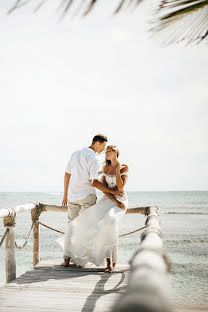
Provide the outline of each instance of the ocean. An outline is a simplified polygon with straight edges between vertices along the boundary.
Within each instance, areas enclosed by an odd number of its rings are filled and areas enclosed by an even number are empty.
[[[129,207],[140,207],[155,204],[159,207],[162,232],[164,236],[164,247],[171,262],[170,282],[172,287],[173,299],[174,303],[180,307],[187,306],[193,311],[208,311],[208,191],[188,191],[186,192],[128,192],[129,202]],[[25,204],[31,202],[39,202],[43,203],[61,205],[62,197],[63,193],[21,193],[0,193],[0,209],[10,207],[14,207],[20,204]],[[62,262],[62,252],[61,248],[55,241],[61,234],[49,230],[41,226],[40,233],[40,253],[41,261],[58,262]],[[122,264],[127,264],[139,245],[141,231],[134,234],[121,238],[119,244],[119,257],[118,262]],[[30,240],[24,250],[16,250],[17,276],[21,275],[27,270],[32,268],[32,240]],[[16,240],[19,245],[23,244],[31,225],[30,211],[17,215],[16,222]],[[40,218],[42,222],[57,229],[64,231],[67,220],[66,213],[50,212],[43,212]],[[122,234],[133,230],[143,226],[145,221],[145,216],[138,214],[124,216],[119,225],[119,232]],[[0,248],[0,286],[5,282],[4,265],[4,247]],[[0,223],[0,239],[4,235],[3,220]],[[99,191],[98,198],[102,195]]]

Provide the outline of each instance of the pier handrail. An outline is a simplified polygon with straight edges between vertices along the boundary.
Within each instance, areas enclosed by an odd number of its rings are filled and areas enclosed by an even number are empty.
[[[19,205],[14,208],[6,208],[0,209],[0,218],[2,218],[12,215],[14,215],[34,209],[36,207],[37,203],[30,203],[23,205]]]
[[[131,267],[127,287],[126,293],[122,295],[113,307],[112,312],[133,312],[137,311],[144,312],[172,312],[171,297],[169,291],[169,284],[167,272],[169,271],[169,262],[163,247],[163,238],[160,226],[159,211],[156,205],[143,207],[129,208],[125,213],[139,213],[144,214],[147,218],[144,227],[122,235],[123,236],[131,234],[145,228],[144,232],[142,233],[140,245],[130,262]],[[35,266],[39,261],[39,224],[43,225],[52,230],[57,230],[45,225],[39,221],[40,214],[45,211],[60,212],[67,212],[68,207],[36,203],[29,203],[31,204],[21,205],[14,208],[0,209],[0,218],[4,218],[5,232],[0,242],[0,248],[5,239],[5,258],[6,280],[7,283],[15,279],[16,275],[15,246],[15,233],[14,231],[16,214],[31,210],[32,225],[26,243],[28,240],[31,232],[33,231],[33,265]]]
[[[152,206],[147,209],[147,218],[145,223],[147,226],[141,236],[141,242],[139,247],[130,261],[130,272],[127,285],[127,291],[115,303],[112,312],[155,312],[172,312],[173,308],[171,300],[170,287],[168,277],[168,273],[170,269],[170,264],[164,249],[163,246],[163,237],[160,226],[159,212],[157,206]]]
[[[16,278],[16,268],[15,251],[15,247],[18,249],[23,249],[27,244],[30,238],[32,231],[33,233],[33,266],[37,265],[39,261],[40,257],[39,227],[40,224],[52,230],[62,233],[62,232],[45,225],[38,220],[42,212],[48,211],[57,212],[68,212],[68,206],[63,206],[51,205],[33,202],[23,205],[19,205],[13,208],[8,208],[0,209],[0,218],[3,218],[5,230],[5,232],[0,242],[0,248],[5,240],[5,263],[6,279],[6,283],[8,283]],[[15,230],[14,232],[16,215],[20,213],[26,212],[27,211],[31,211],[31,215],[32,223],[30,231],[27,238],[25,242],[22,246],[18,246],[15,240]],[[129,208],[125,213],[139,213],[146,214],[147,208],[149,207],[136,207],[134,208]],[[122,237],[136,232],[141,230],[146,227],[143,227],[130,232],[119,236]]]
[[[9,216],[14,215],[28,211],[33,209],[37,207],[37,206],[41,206],[42,212],[46,211],[59,212],[67,212],[69,207],[65,206],[51,205],[39,203],[30,203],[23,205],[19,205],[14,208],[6,208],[0,209],[0,218],[3,218]],[[149,206],[145,206],[147,207],[139,207],[131,208],[127,209],[127,214],[132,213],[137,213],[146,214],[145,209],[149,208]]]

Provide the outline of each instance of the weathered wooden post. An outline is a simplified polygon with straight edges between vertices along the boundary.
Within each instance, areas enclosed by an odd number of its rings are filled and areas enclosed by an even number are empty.
[[[129,277],[126,293],[117,301],[112,310],[114,312],[169,312],[173,311],[172,307],[169,283],[167,273],[169,266],[163,247],[162,239],[162,235],[159,223],[158,207],[152,206],[146,209],[147,218],[146,223],[147,227],[142,234],[140,246],[131,260],[131,271]]]
[[[42,211],[42,205],[40,204],[35,207],[35,208],[31,210],[31,215],[32,221],[34,225],[33,226],[33,266],[35,266],[38,262],[39,264],[40,257],[39,252],[40,254],[39,237],[39,217]]]
[[[4,217],[4,227],[9,230],[8,231],[6,235],[5,242],[5,267],[6,279],[6,283],[8,283],[16,278],[16,269],[15,250],[15,229],[14,231],[15,225],[15,213],[14,215],[10,215],[6,217]]]

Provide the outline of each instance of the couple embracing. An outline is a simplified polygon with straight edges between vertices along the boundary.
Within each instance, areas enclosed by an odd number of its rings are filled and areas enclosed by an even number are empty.
[[[119,151],[116,146],[110,145],[106,147],[107,141],[107,137],[100,134],[93,138],[91,146],[77,151],[73,153],[69,161],[65,172],[63,205],[68,207],[68,221],[66,233],[63,237],[57,240],[64,250],[64,261],[61,265],[68,266],[71,260],[78,266],[83,266],[89,262],[98,266],[103,264],[105,257],[108,263],[105,272],[111,273],[116,265],[118,253],[118,225],[120,218],[124,215],[128,205],[128,199],[124,189],[126,183],[128,178],[128,166],[120,164],[118,159]],[[102,170],[102,181],[98,181],[99,164],[95,154],[105,151],[105,163]],[[102,198],[96,203],[96,188],[103,192]]]

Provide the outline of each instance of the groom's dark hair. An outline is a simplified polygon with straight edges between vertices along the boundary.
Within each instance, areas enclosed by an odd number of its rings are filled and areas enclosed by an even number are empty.
[[[102,134],[99,134],[95,136],[94,137],[92,141],[92,144],[98,141],[98,142],[102,143],[103,142],[107,142],[108,140],[106,136]]]

